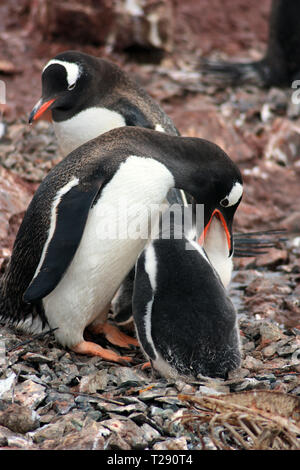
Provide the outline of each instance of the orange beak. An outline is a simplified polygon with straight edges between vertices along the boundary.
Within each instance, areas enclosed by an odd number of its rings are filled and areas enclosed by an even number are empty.
[[[198,243],[202,246],[204,243],[206,235],[214,216],[218,217],[220,220],[223,226],[226,236],[229,252],[231,251],[231,239],[230,232],[229,232],[227,224],[223,215],[218,209],[215,209],[212,214],[209,221],[205,227],[203,231],[198,240]]]
[[[56,98],[52,99],[51,99],[43,103],[42,102],[41,100],[36,104],[30,114],[29,119],[29,123],[31,123],[34,121],[38,120],[48,109],[56,99]]]

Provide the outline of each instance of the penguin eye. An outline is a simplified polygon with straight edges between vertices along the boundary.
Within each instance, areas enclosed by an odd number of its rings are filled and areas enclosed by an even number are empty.
[[[220,205],[224,207],[227,207],[229,205],[229,201],[227,197],[226,197],[220,201]]]
[[[74,82],[74,83],[68,86],[68,90],[70,91],[74,89],[76,85],[76,82]]]

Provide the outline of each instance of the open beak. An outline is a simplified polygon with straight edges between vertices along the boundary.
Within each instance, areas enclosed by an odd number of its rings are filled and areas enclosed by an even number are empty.
[[[49,109],[52,104],[56,99],[56,98],[45,101],[44,101],[42,97],[36,104],[32,110],[29,117],[29,123],[33,123],[32,122],[37,120]]]
[[[215,209],[212,214],[210,218],[198,240],[198,242],[201,246],[204,244],[206,235],[207,235],[208,230],[213,219],[213,217],[218,217],[220,221],[222,224],[226,237],[229,253],[229,257],[232,253],[232,236],[225,219],[222,213],[217,209]]]

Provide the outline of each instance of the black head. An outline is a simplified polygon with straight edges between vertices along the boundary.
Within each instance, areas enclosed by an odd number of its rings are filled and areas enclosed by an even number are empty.
[[[203,139],[181,137],[177,138],[171,138],[168,143],[168,151],[176,156],[171,161],[176,187],[183,189],[192,195],[197,205],[197,234],[202,245],[205,241],[205,237],[211,234],[210,226],[216,226],[211,222],[217,217],[224,231],[230,257],[233,249],[232,236],[232,227],[234,215],[242,198],[243,186],[241,173],[238,167],[218,145]]]
[[[42,97],[34,107],[29,118],[30,123],[38,119],[49,109],[52,111],[52,116],[55,121],[61,121],[69,118],[86,107],[89,103],[87,97],[97,71],[97,67],[99,67],[99,60],[86,54],[74,51],[69,51],[57,55],[47,63],[42,72]]]
[[[232,180],[220,181],[216,187],[215,192],[208,193],[209,195],[204,202],[204,214],[203,221],[204,219],[203,228],[199,240],[200,244],[205,244],[212,222],[214,218],[218,219],[220,225],[224,230],[229,256],[231,256],[233,251],[232,228],[234,215],[239,205],[242,198],[243,190],[242,182],[239,177],[239,172],[237,172],[236,176],[232,175]]]

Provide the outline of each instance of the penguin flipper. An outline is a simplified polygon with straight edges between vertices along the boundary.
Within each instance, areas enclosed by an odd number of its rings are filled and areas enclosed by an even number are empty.
[[[40,261],[35,274],[29,286],[23,296],[23,300],[27,303],[33,303],[43,298],[53,291],[63,276],[74,256],[82,237],[89,211],[102,188],[103,181],[94,181],[88,184],[84,187],[80,184],[75,185],[61,196],[53,211],[52,218],[47,241],[42,253]]]

